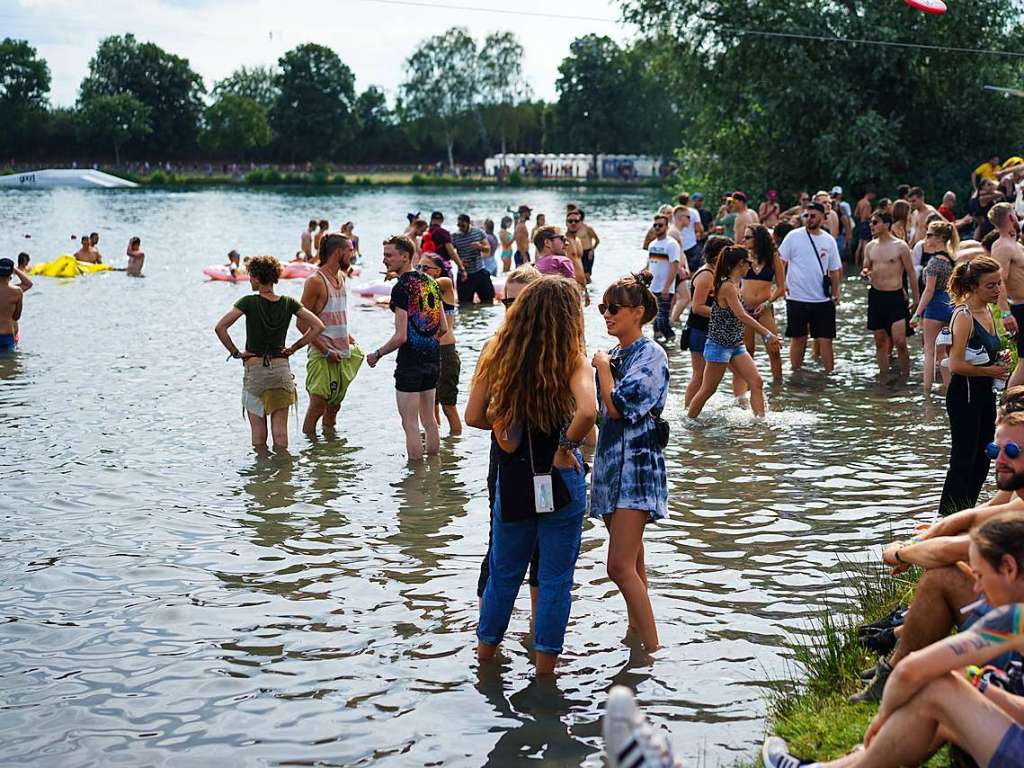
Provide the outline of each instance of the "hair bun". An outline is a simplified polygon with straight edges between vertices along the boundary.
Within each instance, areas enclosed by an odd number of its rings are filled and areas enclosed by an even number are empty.
[[[634,279],[639,283],[649,288],[653,280],[653,275],[651,271],[646,268],[633,275]]]

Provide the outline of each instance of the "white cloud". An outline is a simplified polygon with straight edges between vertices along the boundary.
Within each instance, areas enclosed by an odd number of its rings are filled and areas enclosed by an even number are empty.
[[[416,0],[420,5],[364,0],[297,0],[287,3],[270,0],[18,0],[0,5],[0,24],[6,36],[28,39],[48,61],[53,79],[51,99],[55,105],[72,105],[99,41],[107,35],[132,33],[188,60],[209,86],[241,65],[273,64],[284,51],[307,41],[331,46],[356,75],[358,90],[375,83],[393,95],[402,79],[402,63],[420,39],[456,25],[466,26],[478,39],[495,30],[515,31],[525,48],[525,69],[536,97],[554,99],[558,67],[574,37],[593,32],[625,41],[632,30],[621,24],[601,20],[619,18],[619,8],[613,0],[563,0],[557,6],[538,0],[521,0],[514,5],[495,0]],[[590,20],[530,16],[524,12],[583,17]],[[490,9],[483,11],[422,6],[443,5]]]

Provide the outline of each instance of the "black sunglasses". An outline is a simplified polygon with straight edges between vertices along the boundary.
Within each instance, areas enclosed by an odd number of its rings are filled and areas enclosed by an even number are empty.
[[[608,304],[600,303],[597,308],[600,314],[603,315],[607,312],[609,314],[616,315],[620,309],[630,308],[634,308],[639,305],[627,305],[615,303],[610,303]]]
[[[507,308],[511,307],[515,300],[514,296],[513,298],[504,298],[501,300],[503,305]]]

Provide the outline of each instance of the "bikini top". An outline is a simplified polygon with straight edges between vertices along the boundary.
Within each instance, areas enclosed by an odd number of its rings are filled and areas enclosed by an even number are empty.
[[[744,278],[747,280],[757,280],[769,282],[773,280],[775,275],[774,260],[770,260],[756,272],[753,267],[749,268]]]

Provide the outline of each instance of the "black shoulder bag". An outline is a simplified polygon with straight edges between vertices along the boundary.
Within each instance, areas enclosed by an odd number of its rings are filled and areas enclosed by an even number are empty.
[[[516,450],[511,453],[507,453],[499,448],[498,459],[498,488],[501,507],[501,520],[506,523],[519,522],[533,518],[538,514],[535,503],[532,445],[529,428],[527,424],[524,428],[526,433]],[[572,502],[572,496],[561,474],[552,462],[549,472],[551,479],[554,511],[558,511]]]
[[[818,250],[814,242],[812,237],[805,227],[805,232],[812,247],[812,252],[822,270],[822,287],[826,298],[832,300],[832,287],[831,280],[824,263],[823,265],[818,255]]]
[[[656,441],[661,449],[664,449],[668,444],[670,433],[670,424],[661,416],[662,410],[651,409],[648,414],[651,418],[653,422]],[[613,380],[617,381],[620,377],[620,362],[618,358],[612,358],[610,366],[613,376]]]

